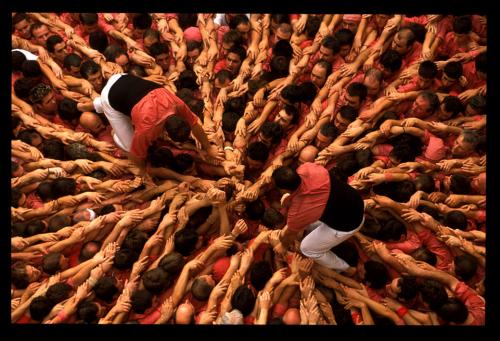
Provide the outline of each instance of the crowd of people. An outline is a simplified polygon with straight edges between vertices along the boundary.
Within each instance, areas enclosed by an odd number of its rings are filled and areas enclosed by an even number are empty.
[[[485,325],[486,159],[486,15],[328,14],[82,13],[16,13],[12,13],[11,172],[11,323],[167,324]]]

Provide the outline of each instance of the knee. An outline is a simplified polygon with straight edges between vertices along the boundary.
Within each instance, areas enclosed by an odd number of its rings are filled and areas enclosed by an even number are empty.
[[[300,245],[300,247],[301,253],[307,257],[312,259],[316,259],[320,257],[321,256],[317,251],[312,248],[311,249],[311,245],[308,245],[303,242]]]

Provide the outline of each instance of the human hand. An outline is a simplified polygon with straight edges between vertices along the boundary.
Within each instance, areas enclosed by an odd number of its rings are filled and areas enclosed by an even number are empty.
[[[451,207],[455,207],[459,206],[459,204],[463,202],[463,195],[451,194],[445,199],[444,203],[449,206]]]
[[[434,203],[436,203],[444,201],[446,199],[447,195],[441,192],[433,192],[428,195],[428,200],[429,200]]]
[[[231,233],[235,238],[240,235],[245,233],[248,231],[248,227],[246,223],[243,219],[239,219],[235,224],[235,225]]]

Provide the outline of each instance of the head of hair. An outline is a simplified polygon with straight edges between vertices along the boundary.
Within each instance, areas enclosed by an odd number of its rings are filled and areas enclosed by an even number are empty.
[[[457,80],[462,76],[463,72],[463,68],[461,62],[452,61],[447,63],[446,64],[443,70],[444,74],[446,74],[449,78]]]
[[[188,170],[192,168],[194,164],[194,159],[190,154],[186,153],[180,153],[174,157],[171,167],[174,171],[181,174],[185,174]]]
[[[97,29],[97,30],[89,34],[89,46],[94,49],[100,52],[100,53],[104,53],[109,44],[109,40],[107,35],[106,34],[106,33],[99,29]]]
[[[272,144],[277,144],[282,139],[284,132],[282,127],[276,122],[274,122],[266,121],[262,126],[260,131],[263,135],[264,137],[268,138],[272,138]]]
[[[194,298],[198,300],[199,301],[207,301],[213,288],[213,285],[209,284],[205,279],[198,277],[193,281],[191,288],[191,292]]]
[[[247,151],[247,156],[251,159],[257,161],[265,162],[267,159],[269,155],[269,150],[267,146],[263,143],[259,141],[249,143]]]
[[[54,53],[55,51],[55,45],[64,42],[64,40],[58,34],[54,34],[54,35],[49,36],[46,41],[46,47],[48,52]]]
[[[425,36],[427,32],[426,27],[418,23],[409,23],[406,27],[410,29],[412,31],[415,36],[415,40],[420,43],[423,44],[424,40],[425,40]]]
[[[158,267],[147,271],[143,274],[142,278],[144,286],[151,294],[157,295],[161,293],[165,289],[169,287],[172,281],[172,276],[160,267]]]
[[[416,188],[416,190],[420,190],[425,192],[426,193],[430,194],[430,193],[435,191],[435,185],[434,180],[432,176],[428,174],[419,174],[414,181]]]
[[[23,77],[18,79],[14,82],[14,92],[16,96],[25,101],[30,101],[29,97],[31,89],[38,83],[38,79],[32,78]]]
[[[12,70],[15,71],[22,71],[22,66],[25,60],[26,61],[27,60],[25,56],[22,52],[18,51],[12,51]]]
[[[413,45],[416,40],[416,36],[413,31],[413,30],[407,27],[404,27],[400,29],[397,34],[398,34],[400,38],[405,40],[406,42],[406,46],[409,47]]]
[[[365,262],[364,266],[365,272],[365,276],[364,280],[371,288],[376,289],[380,289],[384,287],[389,281],[389,274],[387,269],[384,264],[377,261],[370,260]]]
[[[433,279],[423,279],[419,284],[419,291],[424,302],[426,302],[434,312],[438,308],[445,303],[448,297],[446,290],[442,283]]]
[[[265,209],[264,214],[263,214],[261,219],[261,223],[268,228],[273,229],[279,228],[281,226],[285,223],[285,219],[284,215],[274,208],[270,207],[269,207]]]
[[[416,191],[415,186],[415,184],[411,181],[401,181],[403,182],[398,182],[396,185],[396,191],[395,195],[394,200],[400,202],[407,202],[410,198],[415,192]]]
[[[133,64],[129,66],[128,73],[131,75],[138,77],[146,77],[147,75],[147,74],[143,66],[135,64]]]
[[[276,42],[273,47],[272,52],[272,56],[274,57],[281,56],[286,58],[288,64],[291,59],[292,59],[293,53],[293,49],[289,41],[282,39]]]
[[[468,103],[472,108],[478,111],[483,111],[486,109],[487,105],[486,97],[482,95],[478,94],[477,94],[470,99]],[[447,96],[450,97],[452,96]]]
[[[13,29],[16,24],[24,20],[28,21],[29,23],[29,18],[27,14],[22,12],[16,12],[12,18],[12,25]]]
[[[253,311],[256,299],[256,297],[252,290],[246,285],[242,285],[236,289],[231,299],[231,305],[233,309],[237,309],[245,316],[249,315]]]
[[[146,309],[150,308],[152,304],[153,296],[150,292],[144,289],[139,289],[134,292],[131,296],[131,305],[132,309],[135,313],[142,314],[146,311]]]
[[[165,147],[151,147],[148,151],[148,159],[153,167],[167,167],[167,168],[171,166],[173,162],[173,154],[169,148]]]
[[[126,270],[131,269],[133,265],[137,260],[140,254],[136,251],[128,248],[122,248],[116,252],[114,259],[114,264],[113,262],[114,267],[120,270]]]
[[[367,150],[359,150],[354,153],[355,160],[357,161],[358,166],[358,170],[362,168],[367,167],[373,163],[373,154],[370,149],[365,149]]]
[[[305,27],[304,32],[306,35],[307,39],[314,39],[319,29],[321,24],[321,20],[319,17],[315,16],[309,16],[307,19]]]
[[[11,237],[21,236],[21,238],[24,234],[26,229],[26,223],[22,222],[15,222],[17,223],[13,223],[11,227]]]
[[[27,223],[26,228],[24,235],[25,237],[29,237],[34,236],[40,234],[45,231],[46,227],[46,224],[41,220],[37,219]]]
[[[61,282],[60,283],[56,283],[50,286],[47,290],[45,295],[52,303],[54,305],[68,298],[71,291],[72,291],[72,287],[69,284]]]
[[[99,241],[88,241],[82,245],[79,256],[79,262],[81,263],[86,261],[94,257],[95,254],[98,253],[101,247],[102,243]]]
[[[50,86],[43,83],[39,83],[32,88],[30,92],[29,99],[32,104],[36,104],[42,101],[44,97],[45,97],[53,90]]]
[[[476,258],[469,254],[462,254],[464,255],[459,255],[454,258],[454,263],[455,275],[461,280],[465,282],[473,278],[477,271],[478,267],[478,262]]]
[[[83,62],[82,61],[80,68],[80,72],[81,76],[85,79],[88,79],[90,75],[101,71],[101,67],[98,64],[91,60],[87,60]]]
[[[429,60],[426,60],[421,63],[420,64],[418,70],[418,75],[423,78],[428,79],[433,79],[437,76],[438,72],[437,66],[434,62]]]
[[[222,128],[224,132],[232,133],[235,131],[237,123],[240,118],[240,116],[236,113],[232,111],[226,111],[223,113],[222,120]]]
[[[416,297],[418,293],[418,285],[416,277],[408,275],[402,275],[400,279],[399,280],[399,286],[401,291],[397,294],[397,298],[405,302],[409,301]]]
[[[332,50],[333,54],[335,54],[339,52],[340,50],[340,43],[338,39],[334,36],[333,35],[329,35],[325,37],[324,37],[322,41],[321,42],[321,46],[323,46],[325,48]]]
[[[99,319],[97,315],[99,311],[99,309],[96,303],[88,300],[85,300],[78,305],[77,310],[77,316],[79,320],[81,320],[86,323],[97,323]]]
[[[186,228],[190,229],[195,230],[203,223],[207,220],[212,211],[212,209],[210,206],[206,206],[198,209],[190,216],[187,225],[186,223]]]
[[[328,122],[320,126],[320,130],[321,134],[334,140],[339,134],[337,129],[332,123]]]
[[[184,256],[188,256],[194,251],[199,238],[198,234],[194,231],[190,229],[183,229],[175,233],[174,238],[174,246],[175,250]]]
[[[232,76],[230,71],[225,69],[222,69],[215,74],[215,79],[219,81],[220,83],[224,83],[229,80],[231,80]]]
[[[286,86],[285,86],[281,92],[280,95],[286,100],[292,103],[296,103],[301,101],[302,97],[302,92],[299,86],[295,84],[290,84]]]
[[[314,100],[316,96],[318,91],[316,85],[310,81],[307,81],[300,84],[299,87],[300,90],[302,95],[301,96],[301,102],[306,104],[310,103]]]
[[[41,150],[44,156],[47,158],[55,159],[60,160],[64,160],[64,145],[60,140],[54,139],[50,139],[48,140],[44,140],[41,146]]]
[[[21,68],[22,73],[24,77],[33,78],[37,78],[43,76],[42,70],[41,70],[40,66],[36,60],[25,60],[22,65]]]
[[[93,288],[96,298],[97,298],[107,303],[112,303],[114,296],[118,293],[118,289],[117,284],[115,277],[109,275],[105,275],[97,280],[96,284]]]
[[[471,191],[471,184],[470,186],[471,179],[468,177],[464,175],[460,174],[453,174],[450,178],[450,188],[449,186],[450,191],[454,194],[469,194]]]
[[[133,250],[140,253],[148,239],[148,237],[146,233],[137,229],[133,229],[128,233],[123,241],[122,246],[122,248],[127,248]]]
[[[16,262],[12,268],[11,269],[11,280],[12,284],[17,288],[15,289],[24,289],[29,285],[30,281],[26,268],[26,263],[22,262]]]
[[[476,70],[481,72],[483,73],[487,73],[487,67],[488,69],[487,62],[487,55],[486,51],[481,53],[475,58],[475,64]]]
[[[185,260],[183,255],[178,252],[174,251],[162,257],[160,261],[158,266],[168,273],[172,276],[177,276],[185,265]]]
[[[430,112],[434,113],[436,109],[438,109],[440,103],[439,98],[434,92],[428,91],[421,91],[418,96],[421,97],[426,100],[429,104],[429,108]]]
[[[150,55],[155,58],[159,55],[162,54],[169,54],[170,50],[169,46],[164,42],[157,42],[150,46],[149,51]]]
[[[198,89],[197,78],[196,74],[192,70],[186,69],[180,73],[178,78],[175,82],[177,88],[179,89],[186,88],[195,91]]]
[[[58,107],[59,115],[61,119],[71,122],[80,118],[81,114],[77,107],[77,102],[69,98],[64,98],[59,102]]]
[[[246,50],[240,45],[234,45],[229,49],[228,53],[233,53],[239,56],[241,62],[245,60],[246,54]]]
[[[472,30],[472,21],[471,16],[467,15],[461,15],[463,16],[458,16],[454,18],[453,25],[453,32],[457,34],[467,34],[471,32]]]
[[[346,89],[348,94],[351,96],[355,97],[359,97],[360,102],[361,102],[366,98],[367,94],[367,90],[366,86],[362,83],[358,82],[354,82],[350,84],[349,84]]]
[[[80,67],[82,63],[82,58],[78,55],[74,53],[69,53],[69,54],[65,56],[63,63],[63,67],[69,70],[72,68],[70,67]]]
[[[127,51],[125,51],[122,47],[117,44],[112,44],[108,46],[104,50],[103,54],[107,61],[111,62],[115,62],[118,57],[122,55],[127,55]]]
[[[18,134],[17,138],[23,142],[25,143],[33,146],[34,145],[33,142],[36,138],[41,137],[39,133],[34,129],[25,129]]]
[[[191,130],[188,124],[181,116],[175,114],[168,117],[165,122],[165,128],[168,134],[171,139],[177,142],[186,142],[189,137]]]
[[[351,122],[355,121],[359,114],[358,110],[348,105],[343,105],[343,106],[339,108],[339,112],[338,114],[343,118]]]
[[[392,49],[387,49],[381,56],[379,60],[379,63],[386,69],[393,73],[396,72],[401,69],[402,63],[402,56],[396,51]]]
[[[193,40],[188,40],[186,43],[186,47],[188,52],[198,49],[200,51],[202,51],[203,47],[203,43],[199,41]]]
[[[132,21],[133,26],[135,29],[139,29],[144,30],[151,28],[152,23],[152,19],[150,15],[147,13],[140,13],[136,15],[135,15]]]
[[[36,193],[44,203],[45,202],[54,198],[54,196],[52,192],[52,181],[42,181],[38,186],[36,190]]]
[[[243,43],[243,40],[241,36],[237,30],[235,29],[231,29],[225,33],[224,34],[222,39],[223,43],[229,44],[240,45]]]
[[[52,186],[52,192],[54,196],[54,198],[57,198],[62,197],[68,195],[74,195],[76,191],[76,180],[72,178],[61,177],[63,178],[58,178],[53,181]]]
[[[453,229],[458,229],[464,231],[466,230],[468,225],[467,218],[464,213],[458,210],[451,210],[444,215],[443,224],[444,225],[449,227]]]
[[[286,166],[282,166],[273,171],[272,178],[279,189],[294,191],[300,186],[301,182],[301,178],[293,168]]]
[[[443,101],[444,109],[447,112],[451,113],[451,115],[448,119],[454,118],[455,117],[460,113],[464,111],[464,106],[458,97],[450,95],[445,97]]]
[[[437,208],[427,206],[425,205],[418,205],[416,209],[417,211],[422,213],[426,213],[433,217],[434,219],[438,220],[440,219],[440,215],[439,210],[435,209]]]
[[[243,114],[246,106],[246,102],[244,97],[240,96],[239,97],[235,97],[228,99],[224,105],[224,109],[227,111],[232,111],[238,114],[240,118]]]
[[[180,27],[184,30],[189,27],[197,26],[197,17],[196,13],[178,13],[178,22]]]
[[[34,298],[31,302],[29,306],[29,310],[30,314],[32,320],[37,321],[41,321],[49,314],[52,309],[54,305],[47,297],[43,296],[39,296]]]
[[[252,220],[257,220],[261,219],[264,213],[265,209],[264,203],[261,199],[257,198],[256,200],[247,202],[245,205],[245,212],[249,219]]]
[[[347,45],[352,45],[354,40],[355,35],[351,30],[347,29],[340,29],[336,32],[335,32],[334,36],[337,40],[340,46]]]
[[[42,259],[42,270],[46,273],[50,275],[53,275],[61,269],[60,265],[61,253],[57,252],[50,252],[52,253],[45,254]]]
[[[98,16],[97,13],[80,13],[79,16],[79,18],[82,24],[85,25],[93,25],[97,24],[98,20]]]
[[[461,324],[465,322],[469,314],[467,307],[462,301],[455,297],[451,297],[446,300],[446,302],[437,309],[436,312],[439,317],[447,322],[451,322]]]
[[[437,262],[437,259],[436,255],[426,248],[425,247],[421,247],[411,253],[411,256],[416,260],[424,262],[431,265],[435,266]]]
[[[379,236],[380,240],[387,241],[395,241],[400,240],[401,236],[406,235],[407,231],[405,225],[398,220],[394,218],[392,218],[382,225],[379,232]]]

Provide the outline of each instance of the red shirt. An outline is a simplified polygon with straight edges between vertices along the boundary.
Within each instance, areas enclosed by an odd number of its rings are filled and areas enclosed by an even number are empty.
[[[407,254],[410,254],[419,248],[420,248],[422,243],[416,233],[411,230],[407,230],[406,240],[399,242],[386,242],[387,249],[391,250],[394,249],[398,249],[402,251]]]
[[[408,67],[408,66],[412,64],[420,58],[422,50],[422,46],[423,45],[418,42],[414,42],[414,44],[410,50],[406,54],[403,58],[402,65],[402,69],[404,69]]]
[[[289,197],[290,203],[288,210],[287,222],[288,228],[292,231],[297,232],[305,228],[310,224],[318,220],[322,215],[327,203],[330,192],[330,180],[328,172],[323,166],[308,162],[303,164],[297,168],[297,172],[301,179],[301,183],[297,190]]]
[[[425,229],[417,233],[417,234],[420,239],[425,247],[430,251],[435,254],[437,259],[436,268],[443,271],[449,271],[453,262],[453,257],[449,250],[447,246],[437,239],[433,233],[429,229]]]
[[[475,292],[463,282],[459,282],[456,287],[454,293],[456,297],[460,300],[466,305],[469,312],[473,317],[473,321],[471,325],[485,325],[485,302],[483,298]]]

